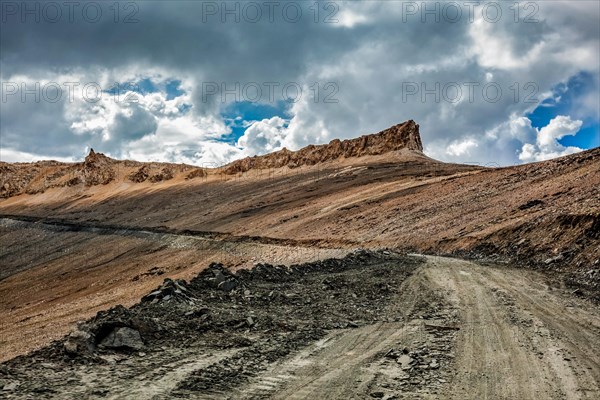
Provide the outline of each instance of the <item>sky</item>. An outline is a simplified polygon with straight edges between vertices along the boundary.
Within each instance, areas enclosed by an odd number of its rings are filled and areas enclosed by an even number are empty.
[[[419,124],[426,154],[438,160],[504,166],[544,160],[600,146],[600,2],[596,0],[504,1],[223,1],[22,2],[0,0],[0,160],[12,162],[46,159],[81,161],[91,148],[115,158],[219,166],[238,158],[321,143],[373,133],[412,118]]]

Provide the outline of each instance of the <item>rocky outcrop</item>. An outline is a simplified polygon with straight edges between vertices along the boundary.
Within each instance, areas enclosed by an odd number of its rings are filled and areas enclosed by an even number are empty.
[[[83,170],[82,172],[85,184],[88,186],[103,184],[104,185],[109,183],[115,179],[116,174],[113,168],[114,160],[113,160],[101,153],[95,153],[93,149],[91,149],[83,164]]]
[[[172,179],[174,176],[174,172],[172,168],[164,167],[159,171],[151,175],[151,169],[148,165],[144,165],[133,173],[129,175],[128,179],[135,183],[140,183],[144,182],[148,180],[153,183],[155,183]]]
[[[155,183],[172,179],[174,176],[173,170],[171,168],[165,167],[155,174],[150,177],[150,182]]]
[[[278,168],[286,166],[293,168],[305,165],[313,165],[335,159],[366,156],[367,155],[377,155],[404,149],[416,152],[422,153],[423,149],[418,126],[412,119],[401,124],[396,125],[378,133],[369,135],[365,135],[358,138],[341,141],[336,139],[325,145],[310,145],[294,152],[285,148],[276,152],[261,156],[248,157],[244,159],[235,161],[224,167],[224,173],[233,174],[254,169]]]
[[[137,170],[133,173],[129,175],[128,179],[133,182],[135,183],[139,183],[143,182],[147,180],[149,176],[148,167],[144,165]]]
[[[54,161],[41,161],[34,163],[0,163],[0,198],[7,198],[25,193],[30,194],[41,193],[50,188],[61,187],[105,185],[119,181],[126,181],[134,183],[157,183],[170,180],[180,175],[186,180],[208,176],[207,170],[183,164],[149,163],[116,160],[91,149],[83,162],[73,163],[65,163]],[[285,148],[279,151],[261,156],[250,157],[232,162],[220,171],[230,175],[254,169],[263,169],[284,167],[295,168],[306,165],[313,165],[331,160],[383,154],[400,150],[406,150],[421,154],[423,149],[419,132],[419,126],[412,119],[377,133],[343,141],[336,139],[325,145],[310,145],[297,151],[291,151]]]
[[[33,163],[8,163],[0,162],[0,198],[6,198],[23,194],[33,194],[42,193],[48,189],[61,187],[88,186],[106,185],[118,182],[145,183],[143,182],[156,183],[170,180],[180,175],[186,179],[206,176],[205,170],[201,168],[183,164],[175,164],[152,162],[146,163],[124,160],[124,161],[113,159],[101,153],[97,153],[92,148],[83,162],[71,163],[66,163],[54,161],[40,161]]]
[[[24,193],[33,194],[43,192],[48,186],[47,181],[52,180],[62,180],[66,173],[67,175],[66,164],[51,160],[49,161],[40,161],[33,163],[10,163],[0,162],[0,198],[6,198]]]

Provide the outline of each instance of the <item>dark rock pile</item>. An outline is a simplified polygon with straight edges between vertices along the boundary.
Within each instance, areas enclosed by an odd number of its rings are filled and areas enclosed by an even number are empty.
[[[119,306],[100,312],[92,318],[79,324],[76,331],[48,347],[8,362],[10,381],[26,382],[41,360],[70,367],[91,368],[114,361],[139,357],[159,358],[164,349],[201,349],[205,352],[235,350],[227,359],[196,370],[177,386],[179,391],[217,390],[240,384],[269,366],[272,362],[321,338],[331,329],[354,328],[380,322],[401,321],[403,317],[397,313],[390,313],[388,306],[392,298],[400,294],[400,285],[422,261],[388,252],[357,251],[342,259],[330,259],[290,267],[259,264],[254,268],[233,273],[221,264],[213,263],[190,281],[168,279],[130,308]],[[18,389],[27,393],[28,384],[24,384]]]

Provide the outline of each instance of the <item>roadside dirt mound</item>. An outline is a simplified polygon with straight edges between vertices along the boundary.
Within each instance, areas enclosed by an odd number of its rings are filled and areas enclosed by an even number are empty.
[[[359,157],[367,155],[379,155],[399,150],[407,150],[422,153],[423,149],[418,126],[412,119],[401,124],[396,125],[378,133],[369,135],[365,135],[358,138],[341,141],[336,139],[325,145],[310,145],[297,151],[282,150],[261,156],[248,157],[244,159],[235,161],[224,167],[224,172],[229,175],[256,169],[281,168],[285,166],[292,168],[308,165],[312,165],[342,158]]]
[[[171,395],[230,390],[248,382],[275,361],[323,337],[330,331],[365,327],[378,322],[402,321],[411,310],[398,311],[390,305],[401,292],[401,284],[424,261],[420,258],[407,257],[386,251],[375,252],[357,251],[341,259],[331,259],[288,267],[259,264],[251,270],[242,270],[234,273],[215,262],[189,282],[169,279],[130,309],[118,305],[78,325],[78,329],[63,339],[27,356],[20,356],[0,366],[0,384],[8,398],[22,398],[32,395],[38,398],[69,396],[77,394],[92,395],[115,395],[114,391],[132,387],[140,374],[155,372],[160,358],[167,364],[176,349],[198,360],[220,350],[226,358],[195,367],[173,384]],[[65,380],[63,374],[86,374],[91,379],[87,385],[78,380]],[[107,366],[114,370],[106,376],[100,376]],[[397,354],[388,353],[388,358],[400,358],[402,353]],[[118,376],[125,380],[123,386],[114,380]],[[426,370],[413,372],[422,377]],[[438,358],[436,367],[445,362]]]

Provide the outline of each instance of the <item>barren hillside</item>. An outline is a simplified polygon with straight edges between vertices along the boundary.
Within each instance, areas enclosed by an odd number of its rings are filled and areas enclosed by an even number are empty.
[[[320,146],[310,146],[296,152],[285,151],[237,161],[222,168],[205,170],[189,166],[113,160],[93,151],[83,163],[40,162],[31,164],[1,164],[1,234],[0,309],[3,319],[0,335],[4,359],[42,346],[68,332],[75,322],[116,304],[131,305],[166,277],[190,279],[214,260],[236,268],[249,267],[258,262],[289,264],[341,256],[353,248],[384,248],[487,259],[551,271],[558,279],[585,294],[597,295],[600,281],[600,148],[550,161],[506,168],[489,168],[438,162],[423,155],[419,127],[412,120],[376,134]]]

